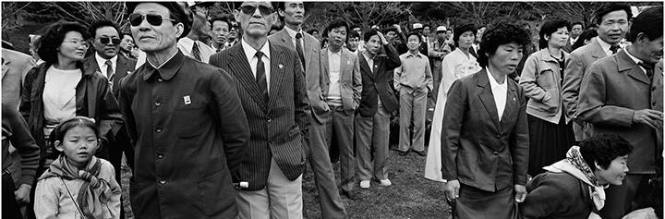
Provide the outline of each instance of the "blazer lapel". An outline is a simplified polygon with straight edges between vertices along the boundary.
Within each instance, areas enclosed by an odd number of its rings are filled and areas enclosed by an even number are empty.
[[[270,51],[271,55],[270,60],[270,83],[269,88],[270,105],[274,105],[274,101],[277,99],[280,92],[278,92],[280,87],[283,83],[284,78],[286,78],[284,69],[288,67],[283,64],[286,63],[283,58],[284,54],[282,54],[282,50],[278,49],[279,48],[270,44]],[[288,68],[292,71],[295,69]]]
[[[506,103],[503,114],[502,113],[502,118],[500,122],[501,126],[499,127],[509,127],[507,123],[513,121],[514,121],[514,119],[510,117],[516,109],[519,109],[518,105],[516,84],[511,82],[509,78],[506,82],[507,83],[508,90],[506,99]]]
[[[341,50],[340,67],[342,81],[348,81],[352,82],[352,71],[353,65],[351,62],[350,55],[349,51],[348,51],[344,49]]]
[[[360,64],[361,72],[367,75],[370,79],[374,80],[374,74],[371,69],[364,55],[362,55],[359,51],[359,55],[358,53]]]
[[[328,49],[325,49],[321,51],[321,57],[320,61],[321,65],[322,81],[324,84],[328,84],[330,79],[329,76],[329,70]]]
[[[232,69],[231,73],[235,75],[239,82],[250,95],[255,102],[265,109],[266,104],[260,91],[257,83],[248,61],[245,53],[240,43],[230,48],[234,51],[229,51],[232,61],[229,62],[229,69]]]
[[[489,115],[496,127],[499,127],[499,123],[498,114],[495,101],[491,91],[491,86],[489,83],[486,71],[484,68],[477,76],[477,85],[482,88],[482,89],[479,95],[479,98],[484,107],[486,111]]]

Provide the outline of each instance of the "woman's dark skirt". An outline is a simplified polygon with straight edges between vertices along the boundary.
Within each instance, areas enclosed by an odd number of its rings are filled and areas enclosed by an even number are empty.
[[[541,168],[565,158],[565,155],[569,148],[575,144],[575,139],[572,127],[572,122],[568,124],[565,123],[565,117],[561,116],[559,124],[554,124],[544,120],[528,115],[529,131],[529,163],[528,174],[534,176],[545,171]]]
[[[453,219],[518,219],[518,214],[517,207],[515,201],[514,188],[511,186],[492,192],[482,190],[462,184],[461,183],[459,191],[459,197],[451,207],[453,208]]]

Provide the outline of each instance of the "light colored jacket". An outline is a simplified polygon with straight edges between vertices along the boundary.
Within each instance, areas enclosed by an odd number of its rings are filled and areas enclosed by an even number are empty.
[[[563,100],[561,97],[562,84],[561,67],[558,61],[550,55],[548,49],[542,49],[528,57],[525,63],[520,79],[519,84],[525,90],[525,95],[529,97],[526,112],[530,115],[549,122],[556,124],[560,121],[561,116],[567,116],[563,111]],[[563,51],[564,62],[569,62],[569,54]]]
[[[75,201],[78,196],[78,192],[84,182],[82,179],[69,180],[59,177],[49,177],[38,181],[35,193],[35,199],[34,210],[37,219],[52,219],[56,218],[69,219],[82,218],[81,213],[77,209]],[[103,219],[120,219],[120,202],[121,192],[113,195],[107,204]],[[116,185],[119,183],[115,180],[115,174],[114,169],[110,162],[100,159],[102,163],[98,178]]]

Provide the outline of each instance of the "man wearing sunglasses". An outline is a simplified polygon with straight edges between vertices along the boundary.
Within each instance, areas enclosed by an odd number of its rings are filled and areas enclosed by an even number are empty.
[[[108,20],[99,20],[92,23],[89,28],[90,36],[94,36],[92,44],[95,53],[84,60],[84,69],[96,69],[95,71],[100,73],[108,79],[113,96],[117,98],[119,90],[117,85],[121,79],[132,73],[135,69],[136,61],[119,54],[120,46],[120,31],[116,24]],[[123,152],[127,158],[132,158],[134,154],[128,137],[126,133],[126,127],[123,126],[113,139],[109,139],[108,146],[101,148],[100,157],[109,160],[112,164],[116,171],[116,180],[120,181],[121,176],[120,172]],[[127,162],[130,167],[133,167],[133,159],[128,159]],[[121,208],[121,215],[124,215],[124,208]]]
[[[185,56],[177,47],[177,40],[188,33],[191,23],[181,6],[174,2],[128,2],[130,29],[138,47],[146,53],[146,62],[133,73],[121,81],[119,99],[121,110],[125,117],[135,150],[135,165],[130,194],[132,207],[136,218],[236,218],[237,210],[232,178],[233,174],[238,172],[250,132],[236,88],[236,80],[225,71]]]
[[[242,106],[250,124],[251,137],[241,156],[242,160],[238,175],[234,175],[234,181],[240,184],[237,200],[240,218],[302,218],[302,174],[305,164],[305,140],[309,119],[305,111],[308,107],[305,79],[299,59],[295,51],[268,41],[267,36],[276,15],[273,6],[268,2],[253,2],[242,2],[240,10],[235,12],[236,19],[240,22],[243,32],[241,42],[210,57],[210,64],[217,66],[231,73],[238,81],[238,93],[241,98]]]

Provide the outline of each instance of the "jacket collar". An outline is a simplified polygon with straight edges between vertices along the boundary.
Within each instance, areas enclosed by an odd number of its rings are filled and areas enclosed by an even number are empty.
[[[546,48],[538,51],[537,54],[540,58],[541,60],[551,62],[558,62],[558,60],[553,57],[552,57],[547,48]],[[570,54],[563,50],[563,47],[561,50],[563,54],[563,60],[567,60]]]
[[[164,64],[159,69],[155,69],[150,63],[146,63],[145,66],[146,70],[143,74],[143,80],[147,80],[151,78],[155,71],[164,80],[168,80],[172,79],[179,70],[185,60],[184,55],[179,49],[175,56],[168,61]]]

